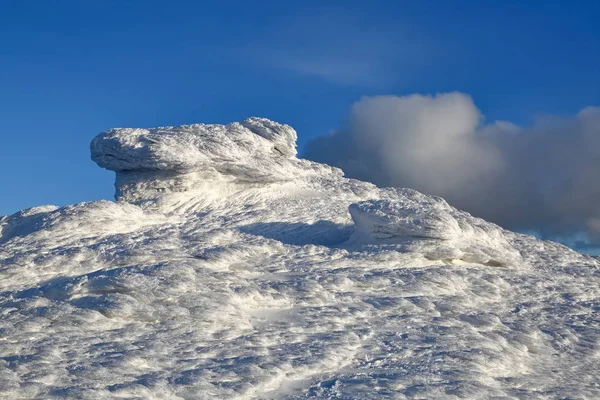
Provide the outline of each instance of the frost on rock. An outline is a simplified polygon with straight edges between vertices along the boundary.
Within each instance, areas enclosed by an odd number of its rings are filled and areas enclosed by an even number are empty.
[[[208,399],[494,399],[600,398],[598,383],[600,330],[600,262],[557,244],[514,233],[449,206],[444,200],[407,189],[383,188],[344,177],[339,169],[297,158],[293,128],[264,119],[253,118],[228,125],[195,125],[150,129],[113,129],[100,134],[91,144],[92,158],[102,167],[115,171],[118,202],[96,201],[61,207],[41,206],[0,218],[0,398],[63,399],[67,398]]]

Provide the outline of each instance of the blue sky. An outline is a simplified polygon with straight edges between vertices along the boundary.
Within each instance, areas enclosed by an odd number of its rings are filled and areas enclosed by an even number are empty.
[[[358,1],[279,2],[220,1],[39,1],[0,1],[0,116],[2,121],[0,169],[2,181],[0,216],[43,203],[61,205],[113,196],[113,175],[89,161],[89,142],[98,132],[113,127],[174,125],[197,122],[224,123],[261,115],[296,127],[301,148],[310,139],[336,129],[353,103],[366,95],[450,92],[455,90],[470,94],[486,118],[506,120],[528,126],[540,114],[572,114],[589,105],[600,105],[600,3],[596,1]]]

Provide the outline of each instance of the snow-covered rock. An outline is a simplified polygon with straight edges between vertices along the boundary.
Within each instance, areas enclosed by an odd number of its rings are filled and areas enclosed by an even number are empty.
[[[242,183],[259,183],[292,180],[301,175],[332,173],[342,175],[338,169],[296,158],[296,131],[289,126],[261,118],[249,118],[243,121],[224,125],[199,124],[149,129],[116,128],[102,133],[91,142],[91,157],[99,166],[116,172],[117,198],[132,201],[154,198],[156,192],[185,191],[207,181],[234,181]]]
[[[117,202],[97,201],[63,207],[41,206],[0,218],[0,398],[137,398],[150,399],[269,398],[419,398],[436,399],[599,398],[600,290],[600,261],[577,253],[561,245],[514,233],[450,207],[444,200],[408,189],[383,188],[346,178],[335,168],[296,158],[296,133],[291,127],[263,119],[254,118],[227,125],[195,125],[150,129],[114,129],[100,134],[91,144],[92,158],[101,166],[116,172]]]

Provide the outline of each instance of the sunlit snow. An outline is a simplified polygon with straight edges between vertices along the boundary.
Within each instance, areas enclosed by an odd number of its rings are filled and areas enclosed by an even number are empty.
[[[433,399],[509,399],[600,398],[600,270],[598,261],[561,245],[508,231],[449,206],[444,200],[408,189],[384,188],[345,178],[339,169],[296,158],[296,132],[289,126],[254,118],[227,125],[194,125],[148,129],[112,129],[97,136],[90,145],[94,162],[116,172],[116,202],[98,201],[63,207],[40,206],[0,218],[0,398],[37,398],[242,399],[246,398]]]

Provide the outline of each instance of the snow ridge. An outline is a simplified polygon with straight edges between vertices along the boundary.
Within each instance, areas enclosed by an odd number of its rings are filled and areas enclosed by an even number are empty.
[[[600,398],[597,376],[600,369],[599,262],[561,245],[510,232],[452,207],[442,199],[407,189],[383,188],[344,177],[339,169],[296,158],[296,133],[291,127],[261,118],[224,125],[201,124],[151,129],[114,129],[101,133],[91,143],[92,160],[116,173],[116,202],[96,201],[63,207],[39,206],[0,219],[0,398],[273,399],[315,398],[486,399]]]

